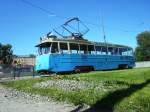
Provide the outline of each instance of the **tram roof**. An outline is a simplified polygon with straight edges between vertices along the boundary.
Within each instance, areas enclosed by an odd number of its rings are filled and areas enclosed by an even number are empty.
[[[48,44],[52,42],[56,42],[67,43],[65,42],[80,44],[97,45],[95,46],[106,46],[104,42],[97,42],[89,41],[85,39],[80,39],[66,38],[46,38],[48,37],[44,38],[40,41],[41,42],[34,47],[38,47],[46,44]],[[110,47],[117,47],[126,48],[133,49],[130,47],[125,45],[121,45],[117,44],[107,43],[107,46]]]

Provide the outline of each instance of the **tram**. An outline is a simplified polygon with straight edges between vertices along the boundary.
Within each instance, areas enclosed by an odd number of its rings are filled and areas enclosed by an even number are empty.
[[[47,73],[56,72],[54,73],[73,71],[78,72],[88,70],[86,71],[100,70],[104,70],[126,68],[133,68],[135,65],[135,61],[132,48],[128,46],[115,44],[99,42],[88,41],[88,40],[83,38],[79,33],[74,33],[70,36],[68,36],[64,38],[59,38],[55,35],[51,34],[49,34],[40,40],[40,43],[35,46],[38,48],[38,54],[36,58],[36,71],[39,73]]]

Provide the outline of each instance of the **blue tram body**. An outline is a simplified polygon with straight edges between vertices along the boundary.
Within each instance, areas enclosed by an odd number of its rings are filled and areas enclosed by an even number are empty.
[[[100,70],[115,69],[119,68],[120,65],[125,65],[131,68],[134,67],[135,63],[134,62],[134,57],[132,56],[120,56],[102,55],[97,55],[79,54],[43,54],[45,55],[41,55],[37,56],[36,61],[36,71],[41,71],[58,72],[71,71],[75,70],[75,68],[80,66],[81,67],[85,66],[89,66],[94,68],[94,70]]]

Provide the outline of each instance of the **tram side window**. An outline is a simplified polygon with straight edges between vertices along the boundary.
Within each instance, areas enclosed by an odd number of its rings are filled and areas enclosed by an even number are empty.
[[[131,56],[133,56],[133,49],[129,49],[128,51],[128,55]]]
[[[114,47],[108,47],[108,55],[118,55],[118,48]]]
[[[126,56],[127,54],[127,49],[123,48],[121,48],[119,49],[120,55],[122,55]]]
[[[125,48],[121,48],[121,55],[130,56],[134,55],[133,54],[132,49]]]
[[[96,52],[96,54],[101,54],[101,46],[95,46]]]
[[[88,53],[91,54],[95,54],[95,50],[94,45],[88,45]]]
[[[70,50],[72,54],[76,54],[79,53],[79,45],[78,44],[70,43]]]
[[[114,47],[113,50],[113,55],[119,55],[118,49],[120,48]]]
[[[84,44],[80,44],[80,53],[83,54],[88,54],[87,47],[88,46]]]
[[[60,43],[60,52],[63,53],[68,53],[68,47],[67,43]]]
[[[58,43],[57,42],[53,42],[52,44],[51,53],[58,53],[59,52],[58,47]]]
[[[113,53],[113,48],[112,47],[108,47],[108,55],[112,55]]]
[[[106,55],[107,54],[106,51],[107,53],[107,48],[104,46],[95,46],[96,52],[97,54]]]
[[[107,48],[106,47],[102,47],[102,55],[106,55],[107,54],[106,51],[107,53]]]

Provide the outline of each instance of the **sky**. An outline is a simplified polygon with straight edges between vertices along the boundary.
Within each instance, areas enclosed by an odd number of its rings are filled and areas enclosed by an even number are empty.
[[[103,37],[102,26],[102,17],[103,19],[103,23],[105,31],[106,39],[107,42],[112,43],[121,44],[130,46],[134,48],[137,46],[136,40],[136,36],[141,32],[150,30],[150,0],[26,0],[35,5],[30,5],[24,2],[24,0],[0,0],[0,43],[5,44],[11,44],[13,47],[13,52],[17,55],[21,55],[36,54],[37,48],[36,50],[35,45],[39,43],[40,37],[43,36],[54,28],[55,28],[61,25],[69,18],[75,17],[79,17],[86,25],[90,30],[84,37],[91,41],[102,42],[104,41]],[[40,8],[44,9],[50,13],[47,13]],[[37,6],[41,8],[34,7],[33,6]]]

